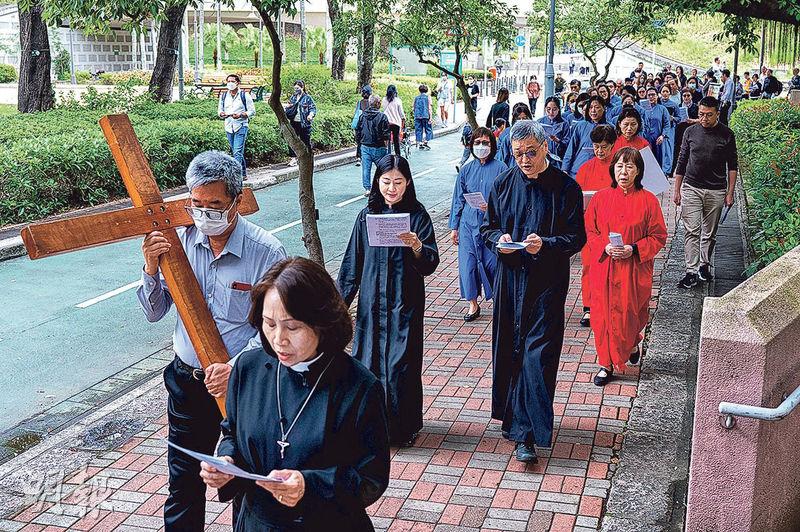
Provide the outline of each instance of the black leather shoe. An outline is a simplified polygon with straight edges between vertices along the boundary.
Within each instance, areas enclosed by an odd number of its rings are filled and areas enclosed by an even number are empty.
[[[585,311],[581,320],[580,321],[580,325],[583,327],[590,327],[591,323],[590,322],[590,313],[589,311]]]
[[[481,314],[480,307],[478,307],[478,308],[475,312],[470,314],[470,313],[465,314],[463,318],[465,322],[471,322],[477,319]]]
[[[515,452],[515,456],[517,461],[528,463],[536,463],[538,459],[533,445],[530,445],[523,442],[516,443]]]
[[[507,440],[511,439],[510,438],[510,434],[508,431],[502,430],[501,433],[502,437]]]
[[[593,383],[597,386],[601,387],[606,385],[610,381],[613,374],[613,369],[609,369],[602,367],[600,369],[593,379]]]
[[[413,433],[408,439],[404,439],[399,443],[399,447],[406,448],[413,447],[414,444],[418,436],[418,433]]]

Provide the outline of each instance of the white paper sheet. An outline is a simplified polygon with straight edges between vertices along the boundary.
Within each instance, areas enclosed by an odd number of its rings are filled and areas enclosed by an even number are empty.
[[[397,236],[399,233],[410,232],[410,216],[407,212],[399,214],[390,214],[376,215],[368,214],[366,218],[369,245],[375,247],[391,247],[406,246]]]
[[[247,472],[221,458],[189,450],[175,444],[165,439],[164,441],[170,446],[200,461],[204,461],[215,468],[222,473],[229,474],[234,476],[251,480],[258,480],[272,482],[284,482],[280,479]]]
[[[662,193],[668,189],[670,185],[668,180],[657,160],[651,148],[648,146],[640,150],[645,165],[642,183],[644,188],[657,195]]]
[[[526,248],[528,245],[523,242],[498,242],[497,247],[501,249],[518,250]]]
[[[486,200],[481,192],[474,192],[470,193],[464,193],[463,195],[468,205],[476,209],[479,209],[481,205],[485,204]]]

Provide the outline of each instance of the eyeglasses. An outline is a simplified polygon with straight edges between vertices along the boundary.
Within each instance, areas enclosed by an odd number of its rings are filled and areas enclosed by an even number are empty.
[[[233,206],[234,200],[229,207],[223,210],[195,207],[188,205],[183,207],[191,217],[196,219],[204,216],[210,220],[215,221],[221,220],[228,215],[227,214]]]
[[[475,140],[473,143],[473,145],[489,146],[491,145],[489,140]]]
[[[524,160],[526,158],[532,160],[537,157],[538,153],[538,149],[546,143],[542,142],[536,150],[529,150],[524,152],[514,151],[513,154],[514,158],[520,161]]]

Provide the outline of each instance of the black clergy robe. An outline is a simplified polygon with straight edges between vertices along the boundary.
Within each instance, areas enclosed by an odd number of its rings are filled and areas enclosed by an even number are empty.
[[[405,442],[422,428],[422,394],[423,324],[425,306],[425,290],[424,277],[433,273],[440,262],[432,221],[424,207],[418,202],[410,214],[410,229],[417,234],[424,246],[418,259],[408,247],[369,247],[366,224],[367,207],[358,216],[339,271],[338,284],[345,302],[350,305],[360,290],[352,355],[368,367],[383,385],[386,395],[390,442],[395,443]],[[397,213],[385,207],[382,214]]]
[[[567,174],[549,165],[536,179],[528,179],[517,166],[497,178],[489,195],[487,212],[480,230],[485,244],[498,255],[498,263],[494,284],[492,417],[502,421],[502,429],[508,432],[511,440],[546,447],[551,446],[554,419],[553,406],[556,378],[563,341],[565,321],[565,302],[569,286],[570,257],[581,249],[586,241],[584,225],[582,190]],[[542,237],[543,245],[538,254],[532,255],[523,249],[509,254],[498,253],[496,245],[502,234],[509,234],[515,242],[521,242],[532,232]]]
[[[325,354],[303,374],[279,364],[270,347],[241,353],[230,375],[226,404],[227,417],[221,424],[223,436],[217,451],[218,456],[231,456],[239,467],[256,474],[267,475],[273,470],[286,469],[300,470],[305,480],[305,495],[293,509],[281,504],[268,492],[251,481],[235,478],[219,490],[220,501],[228,501],[238,494],[243,494],[242,507],[236,525],[236,531],[320,531],[335,528],[343,530],[368,531],[374,528],[364,508],[378,500],[388,486],[390,462],[384,395],[380,384],[370,372],[344,352]],[[276,372],[280,366],[281,409],[288,429],[317,379],[330,361],[331,363],[293,429],[286,438],[289,443],[282,460],[277,442],[281,438],[276,393]]]

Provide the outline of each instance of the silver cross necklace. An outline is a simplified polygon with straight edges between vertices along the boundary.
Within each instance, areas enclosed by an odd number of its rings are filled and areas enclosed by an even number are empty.
[[[281,439],[276,442],[279,447],[281,459],[284,459],[286,448],[291,445],[287,440],[289,434],[292,430],[311,398],[326,371],[333,361],[332,357],[321,373],[299,410],[287,431],[284,428],[284,420],[282,412],[280,393],[280,370],[282,365],[279,361],[276,373],[276,394],[281,434]]]

